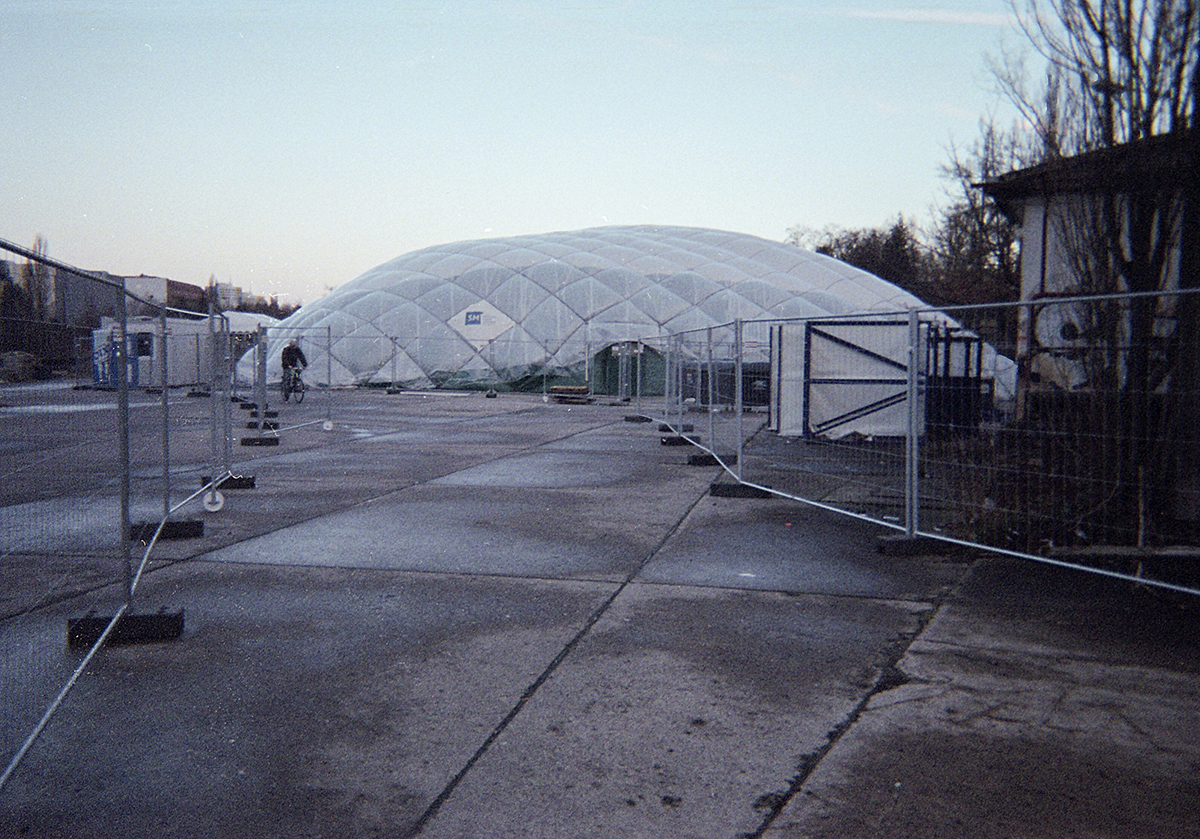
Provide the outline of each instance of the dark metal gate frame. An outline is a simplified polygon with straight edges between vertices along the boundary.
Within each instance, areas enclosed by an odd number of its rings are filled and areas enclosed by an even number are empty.
[[[850,320],[826,320],[805,323],[804,370],[803,388],[804,398],[802,417],[803,428],[806,436],[813,436],[904,402],[907,398],[908,365],[882,355],[820,328],[840,326],[889,326],[908,329],[904,321],[854,319]],[[812,377],[810,373],[814,336],[881,363],[898,371],[898,378]],[[813,387],[824,385],[835,386],[844,384],[896,386],[903,389],[899,392],[861,406],[829,419],[814,427],[811,422],[810,410]]]

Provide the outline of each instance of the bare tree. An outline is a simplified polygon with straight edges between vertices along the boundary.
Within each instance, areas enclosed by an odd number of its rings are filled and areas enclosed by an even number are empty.
[[[1177,253],[1195,223],[1197,99],[1200,94],[1200,12],[1194,0],[1011,0],[1025,36],[1049,67],[1042,86],[1033,92],[1026,86],[1024,62],[1010,58],[995,72],[1002,88],[1036,133],[1049,160],[1061,157],[1054,211],[1056,229],[1079,293],[1159,292],[1198,284],[1194,269],[1180,273]],[[1196,390],[1196,364],[1188,361],[1199,322],[1194,301],[1136,296],[1127,301],[1098,303],[1078,310],[1081,335],[1092,348],[1086,368],[1092,392],[1115,394],[1104,415],[1121,443],[1113,459],[1117,487],[1106,510],[1125,519],[1136,517],[1139,544],[1143,539],[1154,486],[1170,484],[1168,455],[1150,442],[1163,432],[1194,448],[1196,415],[1187,416],[1178,395]],[[1155,393],[1172,394],[1158,411]]]
[[[1069,155],[1195,127],[1195,101],[1197,81],[1197,55],[1200,50],[1200,11],[1193,0],[1012,0],[1014,11],[1028,41],[1047,62],[1050,70],[1044,88],[1034,94],[1026,87],[1024,63],[1011,57],[994,69],[1004,91],[1051,149]]]
[[[1018,129],[1002,130],[989,118],[980,120],[980,136],[971,147],[963,149],[953,146],[948,150],[949,160],[941,169],[947,184],[948,205],[939,209],[930,234],[930,245],[934,255],[938,274],[936,282],[944,298],[957,303],[988,303],[1013,301],[1020,297],[1020,284],[1016,225],[979,191],[978,183],[994,180],[1004,173],[1038,162],[1043,153],[1031,143],[1029,133]],[[1015,350],[1016,317],[1011,309],[962,312],[964,321],[1007,355]]]
[[[1002,87],[1036,132],[1048,157],[1076,155],[1110,149],[1196,128],[1196,99],[1200,92],[1200,14],[1196,0],[1027,0],[1016,12],[1029,42],[1048,63],[1049,70],[1042,91],[1032,94],[1023,83],[1024,64],[1015,60],[995,70]],[[1163,290],[1170,280],[1170,253],[1178,245],[1185,202],[1178,170],[1166,177],[1148,178],[1143,171],[1116,171],[1125,162],[1115,155],[1101,164],[1110,170],[1104,176],[1077,185],[1089,200],[1074,202],[1062,221],[1073,228],[1062,237],[1077,244],[1072,255],[1081,292]]]
[[[29,259],[22,269],[22,281],[30,306],[33,319],[38,320],[45,320],[48,308],[51,282],[49,267],[37,260]],[[43,257],[47,254],[48,244],[42,235],[38,233],[31,249],[36,256]]]

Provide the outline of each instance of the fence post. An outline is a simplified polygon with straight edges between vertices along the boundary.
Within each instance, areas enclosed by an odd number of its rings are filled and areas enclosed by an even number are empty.
[[[669,422],[670,414],[672,383],[672,363],[673,361],[671,347],[672,341],[671,335],[667,335],[663,341],[664,355],[664,383],[663,406],[663,418]]]
[[[163,520],[169,519],[170,511],[170,456],[169,433],[169,396],[168,392],[169,378],[168,374],[167,323],[165,308],[160,314],[159,322],[160,328],[159,348],[162,419],[162,448]]]
[[[713,331],[711,326],[706,329],[707,368],[708,379],[707,396],[708,430],[709,445],[715,454],[717,450],[716,441],[714,384],[715,374],[713,356]]]
[[[232,401],[237,388],[233,354],[232,335],[228,319],[223,316],[220,319],[220,371],[222,378],[222,383],[220,404],[221,408],[221,419],[222,449],[224,472],[231,472],[232,467],[233,423],[233,408]]]
[[[735,322],[735,354],[736,358],[735,371],[735,400],[737,443],[736,476],[739,482],[742,480],[743,449],[744,443],[743,368],[743,323],[739,317]]]
[[[126,280],[121,277],[118,312],[119,342],[117,346],[117,373],[119,456],[121,473],[119,511],[122,548],[122,555],[124,560],[125,604],[128,609],[132,607],[133,580],[130,505],[131,481],[130,469],[128,351]]]
[[[266,387],[267,349],[267,329],[266,325],[260,325],[257,334],[255,364],[255,401],[257,405],[258,423],[258,429],[260,434],[265,430],[264,416],[267,408]]]
[[[396,380],[397,378],[397,337],[391,336],[391,373],[391,389],[395,390],[397,386]]]
[[[919,405],[920,323],[917,309],[910,309],[908,313],[908,344],[907,397],[907,427],[905,457],[905,528],[907,537],[914,538],[919,530],[919,479],[918,456],[919,426]]]
[[[195,379],[194,388],[198,390],[202,382],[202,362],[201,333],[197,332],[195,336]],[[211,314],[210,316],[210,336],[211,334]]]
[[[225,391],[229,378],[228,373],[219,361],[224,355],[221,333],[217,328],[217,322],[210,301],[209,318],[210,351],[209,364],[209,385],[211,418],[210,441],[211,471],[211,481],[219,482],[223,474],[222,465],[227,465],[227,461],[224,457],[224,442],[219,438],[224,432],[224,413],[221,403],[223,399],[227,407],[233,395]],[[227,384],[221,384],[223,375]]]
[[[645,346],[639,337],[637,344],[636,371],[636,380],[635,384],[636,392],[636,411],[639,416],[642,412],[641,402],[642,390],[642,365],[644,354]]]
[[[325,430],[332,430],[332,335],[331,326],[327,325],[326,330],[326,417]]]
[[[682,433],[684,417],[684,387],[685,371],[684,338],[681,332],[677,335],[676,390],[676,401],[678,420],[678,432]]]

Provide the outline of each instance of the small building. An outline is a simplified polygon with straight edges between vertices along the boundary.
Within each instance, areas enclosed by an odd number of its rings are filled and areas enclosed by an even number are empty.
[[[1097,483],[1112,487],[1121,513],[1142,522],[1153,512],[1180,521],[1200,523],[1200,294],[1178,294],[1200,287],[1200,131],[1175,132],[1055,160],[1007,174],[979,186],[1020,228],[1022,306],[1018,323],[1018,418],[1058,428],[1072,422],[1087,430],[1086,439],[1105,440],[1108,450],[1073,454],[1096,465]]]
[[[166,318],[166,383],[168,387],[192,386],[208,384],[211,377],[212,338],[208,318]],[[137,315],[128,319],[126,327],[128,346],[128,381],[131,387],[161,387],[163,383],[162,348],[160,337],[162,333],[162,318]],[[92,333],[92,367],[94,384],[100,387],[115,387],[120,383],[117,372],[118,320],[104,316],[99,328]],[[230,312],[221,316],[233,341],[232,353],[235,358],[252,344],[259,329],[277,323],[276,319],[257,313]]]
[[[207,382],[210,377],[211,339],[208,319],[166,318],[166,381],[163,376],[162,318],[139,316],[128,319],[126,326],[128,349],[127,379],[130,387],[192,386]],[[119,385],[118,361],[119,333],[117,319],[103,317],[100,328],[94,330],[92,340],[93,353],[92,364],[94,384],[99,387],[115,387]]]
[[[242,303],[244,295],[242,289],[229,283],[218,282],[213,287],[217,305],[223,310],[228,310],[235,309]]]
[[[1045,162],[978,185],[1019,228],[1021,300],[1035,305],[1022,307],[1018,328],[1017,359],[1021,373],[1020,384],[1024,391],[1046,388],[1070,390],[1088,386],[1088,371],[1077,361],[1081,351],[1093,341],[1093,306],[1058,302],[1067,297],[1112,293],[1169,291],[1198,286],[1195,247],[1189,259],[1184,254],[1185,193],[1190,180],[1194,191],[1196,132],[1179,132]],[[1119,235],[1132,263],[1145,262],[1136,280],[1110,268],[1094,243],[1103,235]],[[1163,299],[1155,316],[1154,335],[1175,328],[1174,299]],[[1155,230],[1143,235],[1131,231],[1131,218],[1148,214]],[[1116,217],[1120,232],[1104,234],[1099,229],[1107,217]]]

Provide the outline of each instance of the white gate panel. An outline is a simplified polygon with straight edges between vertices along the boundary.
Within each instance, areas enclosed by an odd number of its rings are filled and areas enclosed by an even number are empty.
[[[813,321],[780,325],[775,337],[778,346],[772,349],[777,361],[775,406],[778,416],[778,433],[785,436],[822,436],[835,439],[850,435],[875,436],[905,436],[908,428],[907,388],[909,355],[909,328],[906,320],[858,319],[843,321]],[[923,361],[925,354],[919,347],[915,357]],[[923,412],[918,404],[919,422],[923,423]]]

